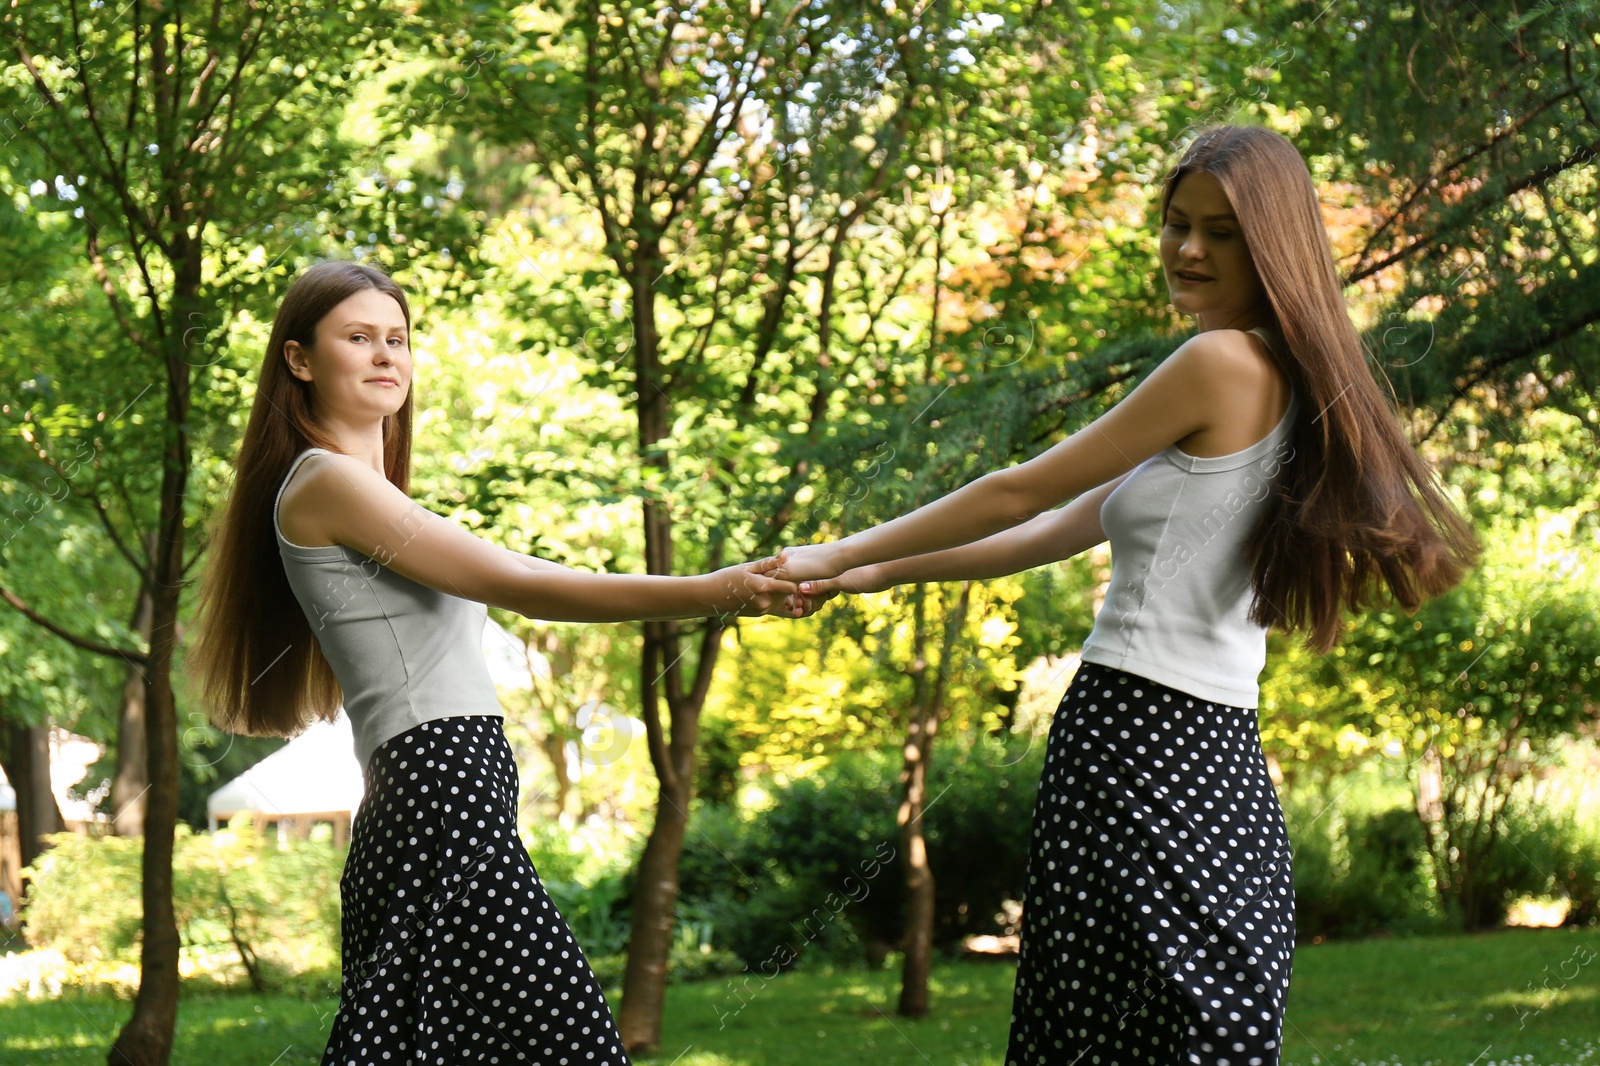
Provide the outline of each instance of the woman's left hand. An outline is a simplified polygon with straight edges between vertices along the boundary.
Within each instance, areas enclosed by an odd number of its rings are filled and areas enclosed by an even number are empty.
[[[770,577],[797,583],[804,580],[835,577],[840,572],[835,560],[837,555],[837,544],[825,544],[793,546],[784,549],[782,553],[785,558],[783,565],[770,573]]]

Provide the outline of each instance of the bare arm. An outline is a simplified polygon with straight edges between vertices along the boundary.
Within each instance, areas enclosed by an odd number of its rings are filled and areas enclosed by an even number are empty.
[[[985,579],[1009,575],[1074,556],[1107,539],[1100,522],[1100,509],[1111,493],[1131,475],[1131,471],[1075,499],[1058,510],[1049,511],[1001,533],[956,548],[872,564],[846,571],[835,578],[806,581],[801,588],[812,609],[834,594],[883,591],[896,585],[926,581]]]
[[[794,580],[828,577],[856,567],[928,554],[977,541],[1031,521],[1053,506],[1114,480],[1173,443],[1210,424],[1221,405],[1219,396],[1237,381],[1239,349],[1234,338],[1218,338],[1207,331],[1187,340],[1113,409],[1068,438],[1025,463],[986,474],[938,500],[901,517],[829,544],[790,548],[790,561],[777,575]]]
[[[689,577],[584,573],[491,544],[417,504],[384,477],[359,460],[335,454],[317,454],[304,461],[295,478],[307,478],[303,491],[309,502],[325,514],[331,540],[351,548],[411,580],[434,589],[545,620],[591,622],[707,617],[717,614],[764,614],[795,590],[792,584],[763,575],[778,564],[771,561],[725,568],[713,574]]]

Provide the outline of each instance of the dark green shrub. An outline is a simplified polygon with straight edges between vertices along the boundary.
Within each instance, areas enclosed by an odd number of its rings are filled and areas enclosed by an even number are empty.
[[[632,872],[618,870],[603,874],[588,883],[572,880],[541,879],[553,902],[586,956],[600,956],[624,952],[630,935]]]
[[[1409,807],[1343,810],[1317,792],[1285,798],[1283,805],[1293,851],[1292,868],[1295,893],[1297,939],[1352,937],[1381,932],[1418,932],[1439,927],[1441,920],[1431,882],[1424,835],[1416,815]]]
[[[1003,900],[1021,900],[1025,894],[1027,854],[1031,837],[1032,811],[1046,751],[1044,737],[1030,745],[1020,742],[1004,747],[981,742],[937,749],[928,787],[930,799],[936,798],[925,816],[930,862],[936,885],[936,944],[953,946],[966,936],[1007,931],[999,919]]]
[[[1477,910],[1473,915],[1462,915],[1455,906],[1442,902],[1435,886],[1420,821],[1410,807],[1346,810],[1314,792],[1283,802],[1293,847],[1297,935],[1302,939],[1432,931],[1502,925],[1513,902],[1524,896],[1557,896],[1570,900],[1567,924],[1587,924],[1600,919],[1600,830],[1573,805],[1554,805],[1518,796],[1503,815],[1503,830],[1475,865],[1463,868],[1474,880],[1470,895]]]
[[[1550,895],[1554,889],[1554,871],[1551,861],[1563,844],[1561,828],[1546,814],[1513,802],[1508,803],[1501,817],[1499,832],[1474,865],[1462,867],[1471,879],[1468,889],[1446,904],[1453,923],[1458,928],[1485,929],[1503,925],[1513,903],[1520,897]],[[1463,907],[1472,913],[1462,913]]]
[[[1398,933],[1418,932],[1437,926],[1438,920],[1429,873],[1428,859],[1422,826],[1412,808],[1397,807],[1379,811],[1352,815],[1343,820],[1349,860],[1341,896],[1344,920],[1341,935],[1351,936],[1383,931]]]
[[[705,906],[716,943],[768,975],[813,958],[851,960],[878,958],[902,938],[904,915],[903,871],[896,817],[900,801],[898,753],[846,752],[814,775],[772,788],[770,807],[752,816],[726,807],[706,807],[699,813],[679,870],[682,895]],[[1002,902],[1022,896],[1033,800],[1043,759],[1043,741],[1010,747],[952,740],[936,746],[924,822],[936,887],[936,942],[948,947],[970,933],[995,931]]]
[[[1317,818],[1317,808],[1285,797],[1283,807],[1292,849],[1291,866],[1294,890],[1296,942],[1334,935],[1339,926],[1343,900],[1339,890],[1343,874],[1343,835],[1334,821],[1326,817]]]
[[[699,810],[679,868],[682,906],[697,908],[709,925],[716,946],[730,950],[752,969],[766,963],[769,972],[788,968],[804,957],[860,958],[863,926],[883,909],[884,884],[899,876],[886,869],[886,860],[892,859],[895,805],[892,776],[885,781],[885,758],[866,752],[848,753],[815,775],[773,788],[771,807],[754,815],[729,807],[706,805]]]

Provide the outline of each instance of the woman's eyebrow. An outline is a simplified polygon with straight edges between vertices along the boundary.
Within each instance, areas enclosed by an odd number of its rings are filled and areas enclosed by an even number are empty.
[[[1237,221],[1236,216],[1230,213],[1222,213],[1202,217],[1202,221],[1222,220],[1233,221]],[[1186,213],[1181,208],[1169,207],[1169,212],[1179,214],[1188,217]]]
[[[345,323],[344,328],[348,328],[352,326],[358,326],[365,327],[369,329],[376,329],[377,327],[370,323],[355,321]],[[404,332],[405,326],[392,326],[390,329]]]

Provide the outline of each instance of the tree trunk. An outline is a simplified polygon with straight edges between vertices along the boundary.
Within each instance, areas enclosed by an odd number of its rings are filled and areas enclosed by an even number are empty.
[[[927,807],[927,779],[934,739],[945,708],[952,654],[964,627],[970,603],[971,581],[965,581],[957,602],[946,610],[937,668],[930,669],[927,652],[926,586],[918,585],[913,594],[912,662],[909,671],[913,679],[913,697],[903,752],[902,799],[897,816],[901,847],[905,862],[906,916],[901,991],[896,1013],[906,1017],[924,1017],[930,1009],[930,983],[935,919],[936,886],[928,856],[924,818]]]
[[[904,792],[898,815],[902,853],[905,859],[906,918],[902,984],[897,1013],[903,1016],[915,1018],[927,1015],[930,1006],[929,985],[932,961],[935,897],[935,880],[929,864],[922,816],[925,808],[927,771],[933,736],[937,726],[936,709],[925,706],[915,708],[904,752],[905,764],[903,772]]]
[[[618,1020],[620,1035],[631,1056],[659,1050],[668,960],[674,932],[679,866],[687,827],[690,796],[685,782],[692,782],[692,775],[685,775],[670,789],[665,783],[660,787],[655,819],[637,870],[622,1006]]]
[[[927,655],[926,586],[918,585],[913,592],[912,662],[908,671],[913,679],[913,694],[903,752],[902,799],[897,815],[901,850],[905,864],[906,915],[903,933],[902,981],[897,1013],[907,1017],[923,1017],[928,1011],[935,887],[928,859],[922,816],[926,799],[927,759],[936,718]]]
[[[141,894],[143,912],[139,986],[132,1017],[119,1034],[108,1055],[110,1066],[166,1066],[170,1058],[179,996],[179,939],[174,915],[172,865],[178,802],[176,717],[171,677],[182,559],[182,493],[187,471],[187,448],[181,458],[169,455],[162,493],[163,532],[155,586],[152,591],[153,619],[149,674],[146,685],[145,743],[147,748],[149,782],[146,798]]]
[[[675,918],[679,868],[693,774],[681,775],[669,751],[660,723],[661,688],[667,672],[659,666],[675,667],[678,659],[677,627],[668,621],[645,623],[641,653],[641,699],[658,786],[656,815],[641,861],[636,881],[621,1008],[618,1021],[620,1037],[631,1055],[659,1049],[667,967]],[[659,336],[655,315],[653,286],[660,257],[658,242],[645,240],[641,233],[631,284],[639,455],[642,464],[665,469],[668,460],[658,445],[668,435],[669,413],[666,392],[660,387]],[[671,518],[659,501],[646,495],[642,506],[647,574],[672,574],[673,561]],[[679,747],[678,722],[672,717],[672,747]],[[673,703],[669,690],[667,702],[670,716]]]
[[[65,831],[65,823],[51,787],[50,768],[49,727],[5,723],[3,767],[16,795],[16,808],[21,864],[25,867],[33,863],[48,846],[42,839],[43,835]]]
[[[112,832],[118,837],[135,837],[143,834],[145,811],[145,795],[148,788],[148,766],[146,736],[146,678],[139,666],[129,664],[123,691],[117,742],[117,770],[112,789]],[[143,589],[139,595],[132,628],[143,637],[148,648],[151,634],[152,600],[148,589]]]
[[[624,1045],[634,1055],[660,1048],[665,984],[675,918],[679,865],[693,792],[699,720],[720,648],[722,627],[708,623],[702,634],[692,683],[684,685],[682,630],[676,621],[645,622],[641,658],[641,705],[652,764],[658,779],[657,812],[638,873],[618,1026]],[[665,469],[669,461],[660,443],[669,436],[671,410],[662,382],[652,284],[661,274],[659,238],[641,237],[631,272],[640,462]],[[669,575],[674,572],[671,510],[659,500],[647,495],[642,504],[646,569],[649,574]],[[666,703],[671,739],[662,728],[661,704]],[[715,549],[709,565],[717,566]]]
[[[141,895],[143,913],[139,985],[132,1017],[120,1031],[108,1054],[109,1066],[166,1066],[170,1059],[179,999],[179,937],[174,914],[172,865],[178,805],[178,750],[172,674],[183,573],[185,499],[191,459],[188,425],[190,402],[189,366],[180,337],[170,337],[166,354],[166,431],[157,543],[150,593],[152,602],[145,719],[149,782],[146,797]],[[174,286],[173,321],[189,322],[188,312],[201,315],[196,297],[201,281],[201,242],[180,231],[173,248]]]

